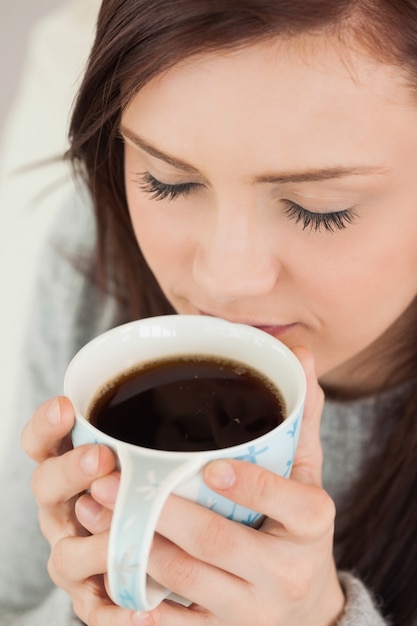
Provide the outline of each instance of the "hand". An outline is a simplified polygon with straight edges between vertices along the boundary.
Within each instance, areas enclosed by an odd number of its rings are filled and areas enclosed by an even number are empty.
[[[308,383],[308,392],[301,434],[291,479],[285,479],[252,464],[235,461],[219,461],[208,465],[205,471],[205,480],[212,489],[242,505],[261,512],[268,517],[259,531],[225,519],[193,503],[171,496],[167,502],[158,524],[148,570],[151,576],[163,585],[193,602],[188,609],[167,600],[153,611],[135,616],[135,623],[176,626],[253,626],[301,626],[328,626],[335,624],[344,607],[344,597],[338,581],[332,553],[333,549],[334,504],[321,487],[321,469],[322,457],[319,434],[323,395],[316,378],[312,358],[304,349],[295,351],[304,365]],[[112,507],[117,491],[117,477],[113,475],[92,483],[92,494],[102,505]],[[93,533],[102,530],[110,522],[108,513],[103,513],[96,529],[87,518],[90,502],[85,501],[79,509],[80,517]]]
[[[105,528],[109,526],[110,512],[106,512],[85,492],[94,480],[109,474],[115,467],[115,458],[109,449],[103,446],[93,445],[82,446],[73,450],[69,434],[74,423],[74,414],[72,406],[68,399],[62,397],[53,399],[39,407],[23,431],[22,444],[26,452],[38,465],[33,476],[33,490],[39,506],[39,518],[42,531],[51,547],[48,571],[53,581],[71,596],[76,614],[89,626],[123,626],[132,625],[132,612],[115,606],[106,593],[103,574],[106,570],[107,532],[98,533],[93,536],[77,521],[76,510],[77,506],[83,507],[83,501],[88,503],[89,520],[98,529],[102,518]]]

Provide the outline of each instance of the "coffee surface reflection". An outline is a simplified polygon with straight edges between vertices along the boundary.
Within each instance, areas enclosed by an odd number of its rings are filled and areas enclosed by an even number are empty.
[[[120,440],[148,448],[173,451],[197,451],[218,449],[233,446],[255,439],[276,427],[285,419],[285,402],[275,387],[260,373],[251,367],[232,360],[208,356],[194,357],[181,356],[165,358],[128,371],[106,384],[99,392],[90,407],[88,418],[98,429]]]

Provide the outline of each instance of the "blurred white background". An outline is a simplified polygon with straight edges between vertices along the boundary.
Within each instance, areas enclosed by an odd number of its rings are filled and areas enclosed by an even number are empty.
[[[0,133],[3,126],[4,120],[16,89],[19,76],[24,59],[28,34],[32,25],[47,13],[64,4],[65,0],[14,0],[12,1],[3,1],[0,5],[0,73],[1,81],[0,104]]]
[[[0,455],[6,446],[14,400],[17,390],[17,376],[24,332],[30,321],[30,297],[39,254],[55,211],[71,182],[67,166],[61,163],[39,168],[33,168],[24,173],[16,173],[19,168],[62,154],[66,147],[66,134],[69,112],[91,44],[100,0],[0,0],[0,272]]]

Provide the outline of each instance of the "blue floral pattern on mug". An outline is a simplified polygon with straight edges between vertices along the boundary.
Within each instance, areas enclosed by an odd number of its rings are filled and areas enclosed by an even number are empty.
[[[268,445],[249,445],[246,453],[236,456],[236,459],[258,464],[258,460],[262,458],[262,466],[283,476],[288,477],[291,471],[294,460],[299,433],[301,419],[301,415],[299,415],[285,433],[288,437],[288,455],[280,468],[276,468],[276,460],[273,447],[272,448]],[[240,522],[246,525],[255,526],[260,520],[261,514],[239,505],[211,490],[203,483],[200,488],[198,496],[198,503],[222,515],[228,519]]]
[[[118,587],[115,591],[119,600],[125,608],[135,609],[136,605],[137,582],[136,581],[141,565],[137,558],[138,556],[138,549],[137,545],[131,545],[126,552],[121,555],[120,559],[113,559],[113,569],[116,575],[118,582]]]

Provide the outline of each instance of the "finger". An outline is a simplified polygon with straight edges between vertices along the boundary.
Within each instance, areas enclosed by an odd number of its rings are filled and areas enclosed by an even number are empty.
[[[311,554],[331,553],[332,542],[316,541],[306,549],[306,540],[311,541],[312,528],[307,523],[302,536],[290,538],[281,525],[267,519],[268,532],[260,532],[224,518],[191,502],[172,497],[168,500],[158,525],[158,531],[168,535],[171,541],[198,560],[206,562],[218,567],[218,571],[228,572],[239,578],[241,583],[242,600],[237,592],[233,601],[234,612],[237,606],[244,606],[245,622],[236,620],[236,614],[226,613],[224,605],[228,603],[230,590],[223,584],[210,589],[216,596],[214,604],[211,596],[204,597],[204,592],[211,587],[205,586],[197,602],[219,618],[221,624],[239,623],[239,625],[261,623],[259,609],[262,604],[262,597],[279,605],[281,601],[286,602],[289,597],[300,597],[309,591],[311,585],[312,565],[313,559]],[[186,592],[185,597],[195,599]],[[277,527],[280,532],[276,534],[273,532]],[[317,487],[308,488],[317,491]],[[172,555],[170,559],[178,557]],[[325,550],[327,543],[329,548]]]
[[[322,390],[318,383],[315,368],[314,356],[306,349],[302,347],[295,347],[293,351],[301,363],[305,372],[307,383],[307,390],[304,411],[299,440],[293,466],[291,473],[291,478],[300,482],[321,486],[322,484],[322,448],[320,438],[320,423],[323,409],[324,399],[324,395]]]
[[[238,524],[206,508],[176,496],[171,496],[167,501],[157,524],[157,532],[191,556],[197,559],[227,572],[244,580],[253,582],[252,574],[258,559],[262,559],[263,544],[265,537],[255,530],[242,524]]]
[[[76,500],[75,507],[75,514],[80,524],[89,532],[93,534],[97,534],[109,530],[111,524],[112,512],[100,504],[89,494],[83,494]]]
[[[120,472],[113,472],[105,476],[94,481],[91,486],[91,492],[96,502],[113,511],[114,509],[120,484]]]
[[[153,544],[149,559],[147,571],[152,578],[181,597],[206,608],[212,613],[221,616],[224,623],[231,623],[236,604],[247,600],[250,585],[243,580],[227,572],[212,566],[195,558],[161,535],[155,534]]]
[[[58,455],[72,447],[69,434],[74,424],[74,413],[72,405],[68,399],[64,397],[57,397],[42,404],[34,413],[32,417],[23,429],[21,440],[22,446],[26,452],[35,462],[40,463],[49,457]]]
[[[186,607],[170,600],[165,600],[155,609],[151,611],[142,613],[136,613],[132,616],[133,626],[206,626],[210,623],[214,623],[210,618],[207,611],[197,605],[193,605]]]
[[[108,596],[105,590],[102,576],[96,576],[82,582],[77,588],[76,593],[72,593],[73,608],[76,614],[84,624],[88,624],[88,626],[127,626],[134,626],[134,612],[119,607],[114,604]]]
[[[145,621],[138,621],[138,615],[143,615],[117,606],[109,600],[107,603],[103,602],[98,604],[89,614],[88,619],[85,623],[89,626],[142,626],[156,626],[158,622],[150,621],[145,617]]]
[[[204,480],[210,488],[233,501],[250,509],[257,511],[282,524],[291,535],[304,541],[308,538],[319,536],[333,526],[335,514],[334,503],[324,490],[316,486],[289,480],[264,469],[257,465],[247,462],[230,460],[226,461],[220,460],[208,464],[204,470]]]
[[[65,581],[65,586],[71,583],[84,580],[98,574],[102,574],[107,571],[107,557],[108,533],[101,533],[96,535],[91,535],[87,537],[65,537],[56,542],[53,546],[51,550],[48,566],[49,573],[54,582],[62,585],[62,581]]]
[[[38,504],[45,507],[57,505],[70,499],[81,492],[89,488],[92,482],[97,478],[113,471],[116,463],[115,458],[110,449],[102,445],[94,444],[88,444],[71,450],[59,457],[53,457],[46,460],[35,470],[32,482],[33,490]]]

